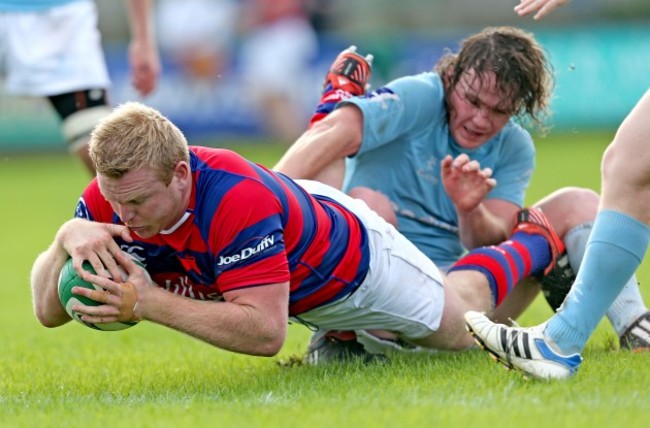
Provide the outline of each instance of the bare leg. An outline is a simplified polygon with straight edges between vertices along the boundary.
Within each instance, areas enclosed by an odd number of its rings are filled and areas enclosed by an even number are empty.
[[[562,308],[548,323],[546,334],[565,352],[578,352],[583,349],[589,337],[606,311],[614,301],[638,266],[646,251],[650,234],[647,226],[650,222],[650,154],[647,148],[650,137],[650,92],[649,90],[622,123],[613,141],[605,152],[602,165],[602,189],[601,205],[576,282]]]
[[[404,339],[419,346],[436,349],[447,350],[462,350],[472,345],[473,339],[466,330],[463,317],[464,313],[469,310],[486,311],[491,309],[492,301],[487,280],[483,274],[475,271],[457,271],[449,274],[445,280],[445,302],[444,311],[439,329],[427,337],[415,340],[407,338]]]
[[[554,192],[533,205],[539,208],[544,212],[557,234],[563,239],[568,231],[574,227],[584,223],[593,221],[597,213],[599,202],[599,197],[597,193],[588,189],[573,187],[567,187]]]

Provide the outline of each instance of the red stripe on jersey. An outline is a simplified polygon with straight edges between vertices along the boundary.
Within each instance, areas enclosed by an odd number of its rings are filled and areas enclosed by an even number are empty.
[[[278,183],[282,188],[283,192],[287,196],[288,210],[289,215],[285,227],[285,246],[287,254],[291,254],[301,241],[303,236],[304,218],[305,214],[295,194],[293,189],[288,188],[284,182],[278,181]],[[329,231],[329,222],[327,222],[328,229]],[[314,204],[312,200],[312,207]]]
[[[271,216],[278,215],[282,212],[282,207],[276,196],[260,183],[254,180],[243,180],[228,191],[220,202],[211,222],[209,236],[213,238],[210,243],[211,249],[214,254],[218,254],[234,240],[241,231]]]
[[[317,306],[321,303],[329,300],[333,298],[346,287],[346,285],[354,280],[358,272],[357,268],[361,259],[361,234],[357,233],[351,233],[349,235],[345,253],[343,258],[347,262],[337,265],[332,274],[331,279],[326,286],[321,288],[310,295],[302,299],[289,307],[289,312],[291,315],[303,313]],[[347,211],[341,210],[339,206],[335,204],[324,202],[338,210],[343,214],[351,227],[351,232],[358,221],[354,215]]]
[[[324,257],[330,248],[330,235],[332,225],[330,221],[323,221],[322,219],[325,214],[320,206],[315,201],[311,200],[315,216],[316,216],[317,227],[311,244],[292,272],[291,290],[294,291],[299,288],[303,280],[312,275],[313,271],[312,267],[321,265]],[[288,255],[292,252],[300,241],[294,238],[302,235],[304,225],[303,221],[289,221],[286,227],[285,239],[290,240],[286,243]],[[298,212],[302,215],[302,211],[295,198],[291,204],[295,205],[295,209],[290,211],[291,213]]]
[[[177,251],[207,252],[207,246],[202,238],[200,230],[193,222],[194,216],[191,214],[182,225],[171,234],[158,234],[146,240],[149,242],[161,246],[167,246]],[[136,238],[138,236],[132,233],[132,237]]]
[[[316,307],[323,302],[331,300],[345,287],[346,284],[334,278],[328,282],[326,286],[322,287],[310,295],[302,299],[294,304],[289,306],[289,315],[297,315]]]

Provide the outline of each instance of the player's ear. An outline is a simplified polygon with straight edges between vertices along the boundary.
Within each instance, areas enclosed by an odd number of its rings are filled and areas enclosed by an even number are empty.
[[[178,161],[174,168],[173,177],[174,177],[181,180],[185,180],[191,176],[191,171],[188,163],[184,161]]]
[[[444,70],[444,72],[442,76],[441,76],[443,81],[443,85],[447,91],[451,88],[451,83],[453,80],[455,70],[455,66],[453,65],[448,67]]]
[[[183,189],[187,189],[191,187],[192,181],[191,171],[190,167],[188,163],[184,161],[179,161],[174,167],[171,181],[168,185],[174,185],[178,187]]]

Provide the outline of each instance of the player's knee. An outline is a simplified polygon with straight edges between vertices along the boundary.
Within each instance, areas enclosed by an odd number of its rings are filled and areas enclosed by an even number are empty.
[[[397,227],[397,219],[391,203],[385,195],[372,189],[365,187],[356,187],[351,189],[348,193],[351,197],[362,200],[374,211],[386,221],[396,227]]]
[[[90,134],[99,121],[108,115],[111,111],[107,102],[105,89],[92,89],[66,93],[48,97],[51,103],[62,121],[62,132],[70,152],[78,153],[88,142]]]
[[[64,137],[71,152],[77,152],[87,145],[92,131],[99,122],[112,111],[108,106],[99,106],[77,111],[63,120],[62,128]]]
[[[633,180],[639,171],[635,168],[630,168],[631,165],[636,164],[628,157],[631,155],[630,151],[625,149],[625,145],[617,144],[614,142],[607,147],[603,156],[601,167],[603,178],[603,180],[608,180],[612,179],[617,180]],[[644,171],[641,175],[648,175]],[[642,155],[637,153],[637,156]]]
[[[567,187],[559,190],[558,202],[559,207],[567,212],[582,212],[587,213],[590,215],[595,215],[598,205],[600,199],[598,193],[588,188],[574,187]]]
[[[636,150],[632,143],[626,144],[627,140],[617,136],[620,140],[616,140],[606,149],[602,162],[602,177],[603,193],[607,199],[604,203],[607,207],[618,206],[630,206],[641,207],[641,201],[647,201],[650,196],[650,170],[646,167],[650,161],[650,154],[640,150]],[[634,202],[629,196],[633,194]]]
[[[598,193],[590,189],[577,187],[565,187],[553,193],[535,205],[543,211],[549,220],[558,235],[562,237],[572,228],[577,225],[587,222],[593,221],[597,212],[600,199]]]

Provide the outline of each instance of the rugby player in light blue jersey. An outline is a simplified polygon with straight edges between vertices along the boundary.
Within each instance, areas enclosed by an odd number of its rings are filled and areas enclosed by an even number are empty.
[[[358,81],[356,86],[337,87],[343,78],[355,82],[355,78],[369,73],[354,73],[354,60],[361,65],[365,59],[352,51],[344,52],[335,62],[327,78],[323,97],[316,113],[317,118],[277,164],[276,169],[292,177],[316,179],[343,189],[352,196],[362,199],[391,223],[442,269],[478,269],[477,264],[453,265],[464,252],[507,239],[518,215],[527,215],[528,211],[520,212],[535,164],[535,153],[532,137],[516,120],[543,121],[552,87],[552,74],[543,49],[529,33],[513,27],[487,28],[463,40],[459,52],[444,54],[432,72],[399,78],[363,96],[366,82]],[[544,214],[566,247],[568,261],[575,270],[579,267],[598,206],[599,196],[589,189],[565,188],[554,193],[535,204]],[[609,310],[608,315],[624,346],[644,348],[648,342],[635,337],[629,327],[639,320],[650,316],[638,289],[636,278],[632,275],[620,298]],[[538,290],[534,287],[516,287],[509,299],[492,314],[493,319],[517,318]],[[555,283],[546,280],[545,294],[554,309],[561,304],[572,282],[570,267],[560,261],[561,271],[552,272],[546,279],[564,275],[565,288],[554,289]],[[509,261],[481,251],[477,258],[493,257],[495,284],[500,281],[500,271]],[[338,347],[343,336],[327,337],[326,343]],[[311,348],[320,347],[317,336]]]

